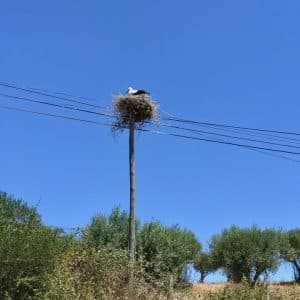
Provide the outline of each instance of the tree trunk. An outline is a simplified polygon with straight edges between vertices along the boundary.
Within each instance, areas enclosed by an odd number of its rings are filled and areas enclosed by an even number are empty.
[[[253,288],[256,286],[258,280],[260,275],[262,274],[260,273],[257,271],[256,271],[255,275],[254,275],[252,280],[250,280],[250,287]]]
[[[300,282],[300,266],[297,261],[298,260],[295,260],[291,263],[293,263],[294,269],[294,274],[295,280],[296,282]]]
[[[207,275],[207,273],[203,272],[200,273],[200,278],[199,282],[202,283],[204,283],[204,280]]]
[[[169,287],[167,296],[167,300],[173,300],[174,284],[174,279],[173,275],[170,275],[169,282]]]
[[[129,129],[129,158],[130,180],[130,202],[129,223],[129,256],[131,261],[135,261],[135,206],[135,170],[134,149],[134,122],[131,122]]]

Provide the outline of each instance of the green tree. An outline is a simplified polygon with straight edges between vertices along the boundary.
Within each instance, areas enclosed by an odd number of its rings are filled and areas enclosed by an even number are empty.
[[[136,220],[136,238],[137,242],[136,249],[138,259],[142,259],[146,264],[146,271],[159,277],[164,273],[176,273],[177,278],[187,263],[192,261],[201,248],[199,243],[190,231],[181,229],[177,226],[173,226],[168,228],[163,226],[158,222],[151,222],[146,224],[141,227]],[[128,250],[129,219],[126,211],[121,211],[119,207],[115,207],[108,216],[102,214],[94,216],[90,224],[85,229],[83,235],[83,242],[90,247],[101,248],[105,247],[120,250]]]
[[[217,268],[214,264],[214,262],[210,253],[208,252],[200,251],[195,258],[194,261],[193,265],[196,270],[200,273],[200,277],[199,282],[202,283],[203,283],[206,276],[210,273],[216,270]]]
[[[113,208],[111,213],[107,216],[102,214],[99,214],[93,217],[91,222],[84,230],[83,237],[83,241],[90,246],[98,248],[101,247],[107,247],[117,249],[128,249],[129,222],[128,213],[125,211],[121,211],[119,205],[118,207]],[[136,225],[138,232],[138,222]]]
[[[35,208],[30,207],[21,200],[15,199],[3,192],[0,192],[0,291],[0,299],[34,299],[35,291],[43,288],[45,275],[53,270],[57,254],[65,247],[66,240],[61,236],[61,231],[48,228],[41,223],[41,219]]]
[[[267,276],[271,273],[276,271],[279,266],[280,234],[278,231],[270,229],[263,230],[259,229],[255,226],[249,229],[241,229],[233,225],[231,228],[223,231],[221,235],[216,235],[212,237],[210,244],[210,248],[213,260],[216,266],[223,268],[229,280],[238,283],[245,277],[249,285],[253,287],[258,281],[260,276]]]
[[[144,225],[141,230],[140,239],[140,255],[146,260],[147,264],[146,271],[149,272],[158,278],[165,274],[173,274],[176,280],[179,280],[185,267],[188,263],[192,263],[197,254],[201,250],[201,245],[191,231],[180,229],[178,226],[164,227],[160,222],[154,221]]]
[[[293,265],[295,281],[300,282],[300,229],[295,229],[289,231],[284,234],[284,238],[282,250],[282,255],[285,260],[289,262]]]
[[[34,226],[41,225],[41,219],[34,207],[30,207],[24,202],[20,199],[16,199],[4,192],[0,192],[0,226],[2,227],[6,226],[6,227],[19,225]]]

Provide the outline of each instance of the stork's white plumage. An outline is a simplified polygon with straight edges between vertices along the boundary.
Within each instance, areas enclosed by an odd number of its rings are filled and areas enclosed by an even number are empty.
[[[133,87],[128,87],[127,94],[130,95],[150,95],[147,91],[135,89],[131,88]]]

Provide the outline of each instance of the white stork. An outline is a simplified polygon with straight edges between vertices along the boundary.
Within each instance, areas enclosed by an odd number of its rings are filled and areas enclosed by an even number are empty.
[[[133,89],[132,87],[128,87],[127,94],[130,95],[151,95],[146,91],[145,90]]]

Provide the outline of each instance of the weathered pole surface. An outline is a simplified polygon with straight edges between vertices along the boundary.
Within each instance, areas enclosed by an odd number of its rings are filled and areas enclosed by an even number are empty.
[[[129,223],[129,252],[130,260],[133,261],[135,260],[135,246],[136,242],[135,235],[135,169],[134,148],[134,122],[132,121],[130,122],[129,131],[129,158],[130,180],[130,202]]]

